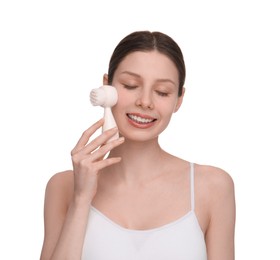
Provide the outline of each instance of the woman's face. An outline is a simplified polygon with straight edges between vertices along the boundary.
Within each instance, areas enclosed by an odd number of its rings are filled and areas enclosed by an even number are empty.
[[[117,88],[118,96],[118,102],[112,109],[120,133],[127,139],[138,141],[145,141],[156,138],[167,126],[171,118],[172,114],[178,110],[184,96],[178,97],[179,79],[177,68],[171,60],[166,56],[156,51],[144,52],[138,51],[127,55],[123,61],[119,65],[114,74],[112,85]]]

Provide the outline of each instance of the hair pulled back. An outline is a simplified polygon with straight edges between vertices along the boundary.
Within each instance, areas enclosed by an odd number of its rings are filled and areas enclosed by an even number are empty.
[[[175,65],[178,71],[179,77],[179,85],[178,96],[181,96],[185,80],[185,65],[183,55],[181,50],[177,43],[169,36],[165,34],[160,32],[141,31],[137,31],[128,35],[120,41],[114,50],[109,63],[108,78],[109,84],[111,84],[113,80],[114,74],[118,66],[127,55],[133,52],[138,51],[151,51],[156,50],[161,53],[165,55],[171,59]]]

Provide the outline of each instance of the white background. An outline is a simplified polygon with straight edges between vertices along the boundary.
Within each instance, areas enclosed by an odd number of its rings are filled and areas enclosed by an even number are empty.
[[[1,240],[0,259],[39,259],[43,236],[43,205],[45,184],[53,174],[71,167],[70,152],[82,132],[102,115],[102,109],[93,108],[89,101],[89,90],[102,85],[102,75],[106,72],[109,59],[115,45],[127,34],[136,30],[157,30],[167,33],[179,43],[184,53],[187,67],[186,94],[183,106],[174,116],[169,127],[161,138],[162,146],[176,155],[197,163],[215,165],[230,173],[235,182],[237,210],[236,235],[236,259],[280,259],[279,244],[280,220],[279,201],[280,196],[279,181],[279,141],[280,35],[280,10],[276,1],[243,0],[147,1],[64,1],[60,0],[36,1],[21,1],[5,0],[0,2],[0,107],[1,118],[0,137],[0,193],[0,236]]]

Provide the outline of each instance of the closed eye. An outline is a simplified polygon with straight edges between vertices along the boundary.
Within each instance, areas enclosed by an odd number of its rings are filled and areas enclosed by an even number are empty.
[[[160,96],[165,97],[169,95],[169,93],[164,92],[160,91],[156,91],[156,93]]]
[[[139,86],[125,85],[124,83],[123,87],[124,85],[124,88],[131,90],[135,89]]]

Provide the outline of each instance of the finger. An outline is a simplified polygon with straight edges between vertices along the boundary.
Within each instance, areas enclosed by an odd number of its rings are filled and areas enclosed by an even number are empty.
[[[103,147],[107,141],[117,133],[118,129],[117,128],[113,128],[108,130],[107,130],[99,136],[93,140],[88,144],[87,144],[83,150],[84,155],[85,154],[89,154],[96,150],[99,147]]]
[[[104,121],[104,119],[102,118],[91,126],[86,130],[84,131],[82,135],[78,141],[76,145],[71,152],[72,155],[76,153],[78,151],[82,149],[88,142],[91,136],[103,125]]]
[[[95,163],[94,164],[94,168],[95,168],[97,172],[101,170],[106,167],[110,166],[117,163],[121,161],[121,157],[111,157],[113,158],[108,158],[104,160],[99,161]]]
[[[93,161],[102,160],[106,154],[116,147],[123,143],[124,141],[124,137],[121,137],[116,140],[110,142],[104,145],[97,150],[93,153],[90,155],[89,160]]]

